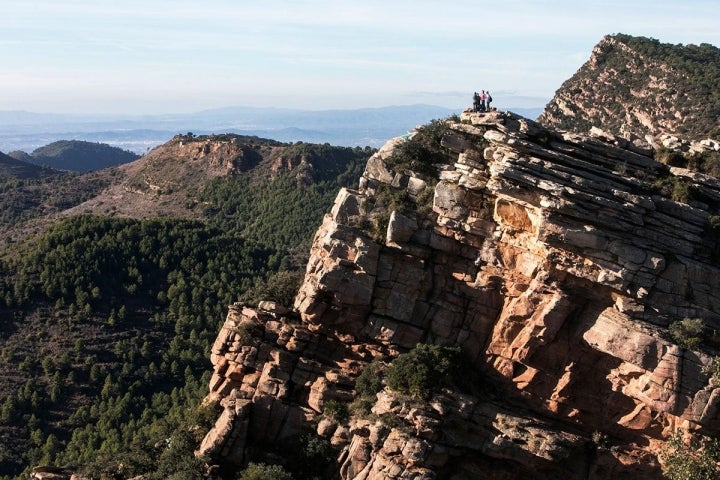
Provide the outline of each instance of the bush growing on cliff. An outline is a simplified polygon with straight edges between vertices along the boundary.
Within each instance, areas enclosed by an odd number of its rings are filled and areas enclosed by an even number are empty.
[[[709,175],[715,178],[720,178],[720,152],[713,151],[711,152],[705,152],[697,153],[687,156],[687,168],[696,171]]]
[[[338,422],[342,423],[346,422],[349,418],[349,414],[348,405],[344,403],[333,400],[329,400],[324,404],[323,409],[323,413],[324,415],[333,419]]]
[[[239,325],[235,328],[235,332],[237,336],[237,340],[243,345],[250,345],[255,337],[262,335],[262,327],[254,322],[246,322]]]
[[[717,232],[720,233],[720,215],[712,215],[708,217],[708,221],[710,228],[713,232]]]
[[[386,383],[391,389],[420,398],[427,398],[433,390],[444,383],[454,384],[458,375],[460,360],[460,349],[426,344],[419,344],[409,352],[399,356],[391,363],[386,372]]]
[[[709,366],[703,368],[702,371],[704,374],[709,375],[709,384],[712,386],[720,386],[720,356],[715,356]]]
[[[400,172],[409,170],[420,176],[431,177],[435,176],[436,170],[434,164],[443,160],[446,154],[441,145],[441,139],[449,129],[448,123],[444,120],[433,120],[429,124],[419,127],[413,136],[395,147],[388,161],[394,170]]]
[[[308,433],[294,439],[284,446],[284,455],[288,461],[287,468],[292,474],[295,479],[302,480],[312,480],[328,478],[337,478],[336,473],[336,465],[338,453],[328,440],[318,436],[312,433]]]
[[[675,167],[685,167],[687,164],[687,160],[681,152],[662,146],[661,146],[654,151],[654,156],[655,160],[667,165]]]
[[[293,480],[294,477],[289,473],[280,465],[269,465],[262,463],[250,463],[247,468],[240,472],[237,480]]]
[[[376,358],[368,364],[358,376],[355,381],[355,391],[358,396],[373,396],[382,389],[383,367],[382,361]]]
[[[259,278],[251,289],[246,290],[240,297],[240,301],[256,306],[261,301],[267,300],[274,301],[283,306],[287,307],[291,307],[295,297],[302,283],[303,277],[303,272],[282,270],[271,275],[265,280]]]
[[[684,441],[682,430],[677,430],[673,436],[668,440],[666,447],[660,455],[663,465],[663,475],[670,480],[717,480],[720,476],[720,468],[718,464],[720,460],[720,441],[716,439],[703,439],[693,436],[688,443]]]
[[[702,342],[703,321],[699,318],[684,318],[683,320],[673,322],[669,327],[670,334],[675,342],[680,346],[687,349],[694,349]]]
[[[652,185],[652,189],[657,193],[665,197],[670,198],[675,201],[683,203],[688,203],[695,199],[696,192],[690,181],[684,178],[674,176],[670,176],[655,180]]]

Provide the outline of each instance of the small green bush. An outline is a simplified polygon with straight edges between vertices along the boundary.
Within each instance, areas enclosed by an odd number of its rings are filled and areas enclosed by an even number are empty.
[[[324,478],[336,478],[334,474],[336,469],[337,455],[338,453],[328,440],[313,434],[308,434],[300,437],[300,444],[296,447],[290,463],[296,467],[291,469],[298,480],[312,480]]]
[[[274,301],[283,306],[288,307],[292,306],[294,299],[302,283],[304,272],[281,270],[271,275],[265,280],[261,279],[250,289],[249,289],[241,296],[240,301],[251,305],[256,305],[260,302],[266,300]]]
[[[363,418],[371,414],[371,410],[375,403],[375,399],[369,397],[365,397],[361,396],[356,398],[352,401],[348,407],[349,412],[352,416],[357,417]]]
[[[668,441],[665,449],[661,452],[660,457],[663,463],[663,475],[670,480],[717,480],[720,476],[720,469],[718,465],[720,461],[720,441],[716,439],[700,439],[694,436],[687,444],[684,440],[682,430],[678,430]]]
[[[375,359],[369,363],[358,376],[355,381],[355,390],[357,395],[363,397],[363,396],[374,397],[376,393],[382,389],[383,367],[383,362],[379,359]]]
[[[382,205],[387,212],[391,212],[395,210],[404,211],[413,211],[416,209],[416,205],[406,189],[394,188],[388,185],[382,184],[379,185],[375,196],[376,200],[376,205]]]
[[[247,468],[240,472],[237,480],[293,480],[293,476],[289,473],[280,465],[269,465],[262,463],[250,463]]]
[[[349,418],[349,412],[347,404],[334,400],[330,400],[324,403],[323,410],[323,415],[330,417],[336,421],[342,423],[346,422]]]
[[[693,349],[697,347],[702,340],[703,322],[701,318],[684,318],[683,320],[673,322],[669,327],[670,334],[675,342],[680,346],[687,349]]]
[[[425,217],[429,215],[432,211],[434,199],[434,195],[435,191],[434,187],[428,187],[416,198],[417,206],[417,210],[420,215]]]
[[[596,447],[598,447],[607,448],[608,442],[608,438],[607,434],[604,433],[597,430],[595,430],[592,434],[592,440]]]
[[[711,229],[716,232],[720,232],[720,215],[712,215],[708,217],[709,224]]]
[[[411,171],[415,174],[426,178],[435,176],[437,172],[434,164],[444,161],[446,153],[441,146],[441,138],[450,130],[447,120],[433,120],[428,124],[418,128],[414,136],[395,147],[388,162],[396,172]]]
[[[654,153],[655,160],[656,160],[664,164],[676,167],[684,167],[687,165],[687,161],[681,152],[667,148],[668,147],[660,146]]]
[[[382,424],[390,428],[401,429],[408,426],[407,422],[402,416],[389,412],[381,414],[378,418]]]
[[[373,239],[378,242],[383,243],[385,242],[390,218],[390,214],[384,211],[383,213],[376,215],[372,218],[372,225],[370,231],[370,233]]]
[[[659,194],[665,197],[670,198],[675,201],[683,203],[688,203],[695,199],[695,191],[690,182],[690,181],[684,178],[673,176],[659,178],[653,182],[652,189]]]
[[[720,152],[713,151],[711,152],[704,152],[698,153],[688,156],[688,163],[687,168],[691,170],[700,172],[711,176],[715,178],[720,178]]]
[[[391,363],[386,372],[386,383],[393,390],[420,398],[427,398],[434,389],[443,384],[454,384],[458,376],[460,361],[460,348],[441,347],[436,345],[419,344],[409,352],[399,356]]]
[[[239,342],[243,345],[247,345],[253,342],[254,337],[259,334],[260,330],[260,326],[252,322],[244,322],[239,325],[235,328],[235,332],[238,336]]]

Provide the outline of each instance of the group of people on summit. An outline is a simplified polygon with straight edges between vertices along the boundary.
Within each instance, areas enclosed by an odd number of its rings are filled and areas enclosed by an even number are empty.
[[[492,97],[489,91],[482,90],[481,93],[475,92],[473,96],[473,110],[476,112],[483,112],[491,110],[490,104],[492,101]]]

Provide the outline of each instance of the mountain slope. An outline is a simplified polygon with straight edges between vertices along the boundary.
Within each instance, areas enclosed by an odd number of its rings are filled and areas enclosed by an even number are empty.
[[[17,159],[0,152],[0,178],[4,177],[20,179],[38,178],[56,174],[60,172],[47,167],[34,165],[26,160],[28,159]]]
[[[60,170],[83,172],[98,170],[134,161],[139,157],[137,154],[104,144],[75,140],[60,140],[36,149],[29,156],[23,152],[10,152],[16,158],[34,163],[38,165],[45,165]]]
[[[695,139],[720,137],[720,49],[709,44],[693,45],[675,45],[662,43],[654,39],[618,34],[604,37],[593,50],[591,57],[571,78],[564,82],[537,121],[545,125],[578,132],[587,132],[592,125],[627,138],[637,137],[643,138],[647,135],[672,134]]]

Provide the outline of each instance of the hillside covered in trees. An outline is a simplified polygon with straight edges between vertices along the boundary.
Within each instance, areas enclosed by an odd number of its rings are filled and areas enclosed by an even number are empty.
[[[98,170],[130,162],[140,157],[135,153],[105,144],[76,140],[60,140],[36,149],[30,153],[20,151],[10,152],[11,157],[41,166],[46,166],[54,169],[81,172]]]
[[[168,182],[180,182],[169,171],[185,172],[183,151],[206,167],[214,161],[236,167],[206,176],[195,169],[195,179],[182,191],[176,186],[166,192],[142,193],[146,201],[160,205],[172,194],[188,199],[184,217],[154,216],[151,211],[138,211],[138,218],[102,210],[75,215],[56,209],[53,217],[43,216],[35,205],[5,219],[6,227],[25,232],[0,252],[0,479],[25,478],[34,465],[81,465],[97,473],[128,478],[138,473],[156,472],[152,478],[189,477],[202,465],[191,456],[200,432],[188,432],[188,425],[204,424],[197,404],[207,390],[209,349],[230,304],[239,300],[252,304],[264,298],[290,304],[305,264],[312,234],[341,186],[353,186],[373,150],[306,144],[285,144],[253,138],[253,147],[236,139],[232,152],[245,152],[246,163],[237,155],[212,157],[209,152],[229,138],[184,136],[174,139],[177,155],[161,154],[161,167],[144,163],[107,171],[100,186],[75,197],[61,196],[66,208],[86,201],[90,211],[113,185],[131,184],[160,170]],[[8,179],[3,187],[12,195],[42,189],[50,194],[53,185]],[[67,180],[81,185],[86,176],[74,176]],[[45,224],[32,231],[27,221]]]

